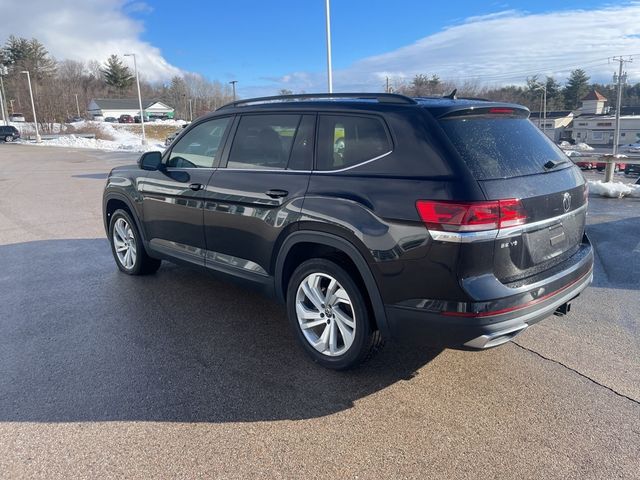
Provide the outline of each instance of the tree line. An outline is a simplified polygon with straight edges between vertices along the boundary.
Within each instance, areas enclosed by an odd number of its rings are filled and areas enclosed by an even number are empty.
[[[86,117],[86,107],[92,98],[133,98],[137,95],[134,74],[123,58],[113,54],[102,64],[94,60],[86,62],[54,59],[43,44],[36,39],[27,39],[11,35],[0,49],[0,66],[7,67],[7,74],[3,77],[9,113],[23,112],[28,121],[32,120],[31,108],[27,81],[22,71],[30,71],[38,119],[45,129],[55,123],[61,123],[78,114]],[[594,88],[609,99],[609,105],[614,106],[616,93],[614,85],[593,83],[583,69],[572,70],[563,85],[553,77],[529,76],[523,85],[511,85],[492,87],[471,81],[460,83],[444,80],[435,74],[418,74],[412,80],[392,79],[390,90],[411,96],[426,96],[447,94],[456,88],[459,97],[476,97],[523,104],[533,111],[542,109],[542,84],[547,88],[547,110],[572,110],[580,106],[580,99]],[[187,73],[181,76],[175,76],[167,83],[153,83],[140,79],[142,98],[160,100],[176,110],[176,118],[189,119],[192,111],[194,118],[233,100],[230,85],[195,74]],[[640,105],[640,83],[623,86],[624,105]],[[291,90],[281,89],[277,94],[292,94]]]
[[[609,106],[615,107],[616,91],[616,85],[590,82],[590,78],[584,70],[579,68],[572,71],[563,85],[552,76],[543,77],[539,75],[526,78],[525,85],[509,85],[497,87],[483,86],[476,82],[470,81],[459,84],[443,80],[437,75],[418,74],[410,81],[397,80],[392,83],[392,91],[412,96],[427,96],[448,94],[455,88],[459,97],[475,97],[498,101],[523,104],[533,111],[539,111],[543,108],[542,103],[544,86],[547,91],[547,111],[573,110],[581,106],[581,99],[593,89],[607,97]],[[625,85],[623,89],[623,105],[628,106],[640,105],[640,82],[632,85]]]
[[[31,104],[26,76],[20,72],[29,70],[38,120],[46,130],[54,123],[61,123],[77,115],[79,109],[81,117],[86,117],[86,107],[92,98],[137,98],[134,73],[122,58],[112,54],[103,64],[96,61],[57,60],[50,55],[44,44],[37,40],[17,37],[11,35],[0,49],[0,65],[6,66],[7,72],[3,79],[9,113],[23,113],[28,121],[32,121]],[[162,101],[176,110],[176,118],[190,119],[189,100],[194,118],[233,100],[229,86],[215,80],[209,80],[197,74],[186,73],[182,76],[175,76],[166,84],[156,84],[140,79],[140,86],[142,98]]]

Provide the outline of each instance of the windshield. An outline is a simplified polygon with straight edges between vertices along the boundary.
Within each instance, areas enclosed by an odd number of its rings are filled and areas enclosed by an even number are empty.
[[[531,122],[527,118],[498,117],[484,116],[458,118],[445,118],[440,120],[440,124],[477,180],[515,177],[546,172],[544,165],[550,161],[557,163],[556,169],[565,168],[571,165],[566,156]]]

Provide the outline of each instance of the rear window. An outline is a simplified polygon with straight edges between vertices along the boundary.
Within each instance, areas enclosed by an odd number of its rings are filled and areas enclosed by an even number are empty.
[[[477,180],[505,178],[544,173],[544,164],[549,161],[566,163],[566,165],[558,165],[555,169],[565,168],[571,165],[566,156],[531,122],[525,118],[482,116],[468,116],[461,118],[445,118],[440,121],[442,127]]]

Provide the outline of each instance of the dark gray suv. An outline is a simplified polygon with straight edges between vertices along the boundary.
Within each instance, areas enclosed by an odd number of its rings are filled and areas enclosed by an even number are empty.
[[[571,302],[592,280],[593,251],[585,232],[587,189],[579,169],[528,120],[529,111],[523,106],[469,99],[443,98],[412,98],[390,94],[322,94],[262,98],[235,102],[195,121],[163,152],[146,152],[135,166],[115,168],[109,175],[103,197],[104,223],[118,269],[132,275],[156,272],[162,259],[197,267],[252,286],[286,303],[290,323],[303,349],[320,365],[340,370],[358,364],[378,348],[383,338],[422,338],[425,344],[482,349],[502,344],[531,325],[555,313],[567,314]]]
[[[4,126],[0,126],[0,140],[7,142],[11,142],[15,140],[20,138],[20,133],[16,127],[12,126],[6,126],[2,125]]]

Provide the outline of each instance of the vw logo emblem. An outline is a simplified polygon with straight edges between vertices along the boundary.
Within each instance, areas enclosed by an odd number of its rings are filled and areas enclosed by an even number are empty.
[[[571,206],[571,194],[567,192],[565,192],[563,196],[562,203],[564,211],[564,212],[568,212],[570,210]]]

